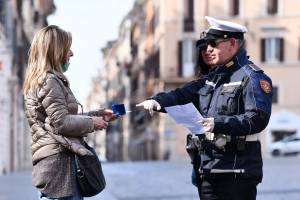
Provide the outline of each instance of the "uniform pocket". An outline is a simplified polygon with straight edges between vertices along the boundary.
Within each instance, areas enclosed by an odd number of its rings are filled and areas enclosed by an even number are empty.
[[[199,105],[201,113],[207,113],[209,108],[210,102],[212,97],[212,93],[214,90],[214,88],[212,86],[208,85],[202,88],[198,91],[199,97]]]
[[[242,106],[240,106],[242,102],[241,99],[241,90],[239,86],[223,86],[223,88],[221,90],[220,95],[217,102],[217,108],[218,114],[225,115],[232,115],[240,113],[241,111]]]

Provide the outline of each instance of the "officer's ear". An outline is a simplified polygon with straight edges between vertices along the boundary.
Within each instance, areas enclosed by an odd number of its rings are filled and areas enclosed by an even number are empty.
[[[239,44],[236,44],[239,42],[234,38],[230,38],[229,41],[230,41],[230,45],[233,47]]]
[[[240,45],[239,41],[235,38],[230,38],[229,40],[230,42],[230,46],[232,50],[233,48],[234,52],[236,49],[239,49]]]

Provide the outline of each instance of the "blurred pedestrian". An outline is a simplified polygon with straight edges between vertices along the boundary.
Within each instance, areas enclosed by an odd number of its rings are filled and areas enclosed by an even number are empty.
[[[77,183],[74,157],[75,153],[81,156],[91,154],[89,150],[85,148],[83,137],[94,131],[106,129],[109,121],[116,119],[116,117],[111,110],[103,109],[87,113],[82,113],[78,114],[78,104],[82,107],[77,101],[69,87],[69,81],[63,73],[67,71],[70,63],[69,60],[73,53],[70,48],[72,41],[71,33],[65,31],[53,24],[42,29],[35,34],[30,48],[29,55],[28,66],[23,87],[25,102],[25,109],[32,136],[32,141],[33,183],[40,192],[40,199],[51,199],[78,200],[83,199],[80,194]]]
[[[208,74],[200,78],[172,91],[160,93],[137,105],[143,107],[151,113],[155,110],[165,112],[165,107],[186,104],[192,102],[205,119],[197,122],[203,125],[204,134],[193,135],[187,146],[195,148],[198,155],[192,155],[194,166],[194,183],[198,186],[200,200],[219,200],[223,199],[234,200],[256,200],[257,185],[262,179],[262,168],[261,145],[259,139],[259,133],[267,126],[271,114],[272,96],[272,85],[271,80],[261,69],[248,59],[244,45],[244,33],[248,31],[244,26],[231,22],[215,19],[211,17],[206,17],[210,25],[209,29],[202,33],[197,43],[202,68],[209,69]]]

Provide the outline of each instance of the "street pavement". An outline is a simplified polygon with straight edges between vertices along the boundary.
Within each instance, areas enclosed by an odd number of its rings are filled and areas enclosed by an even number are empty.
[[[103,163],[103,169],[106,177],[107,185],[106,189],[100,194],[91,198],[84,198],[87,200],[198,200],[196,188],[192,186],[190,180],[191,170],[191,166],[188,161],[178,161],[166,162],[162,161],[152,162],[143,162]],[[263,183],[259,185],[257,200],[300,200],[300,157],[284,157],[282,158],[274,158],[264,160],[264,176]],[[37,200],[37,192],[31,183],[31,171],[25,171],[4,176],[0,176],[0,200]]]

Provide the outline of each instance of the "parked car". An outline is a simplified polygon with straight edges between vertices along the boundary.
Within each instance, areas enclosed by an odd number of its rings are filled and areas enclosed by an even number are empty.
[[[271,144],[269,149],[271,154],[274,156],[287,155],[297,154],[300,153],[300,136],[296,135],[292,135],[292,136],[287,137],[279,141],[275,142]]]

